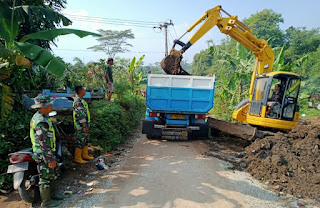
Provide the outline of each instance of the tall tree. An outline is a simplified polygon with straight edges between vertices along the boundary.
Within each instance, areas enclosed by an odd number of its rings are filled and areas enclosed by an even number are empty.
[[[270,43],[269,43],[272,47],[281,46],[284,44],[284,34],[282,30],[280,28],[280,23],[283,23],[284,21],[281,14],[277,13],[270,9],[265,9],[252,15],[248,18],[243,20],[243,21],[249,28],[253,30],[253,34],[259,38],[259,39],[263,39],[267,40],[271,39]]]
[[[99,29],[98,31],[101,36],[102,37],[97,38],[100,44],[87,48],[96,51],[100,51],[105,52],[108,56],[109,57],[114,58],[116,54],[121,53],[123,53],[129,51],[128,47],[132,47],[132,45],[127,41],[130,39],[134,39],[134,35],[131,30],[131,29],[120,31],[107,30]]]
[[[207,49],[208,50],[204,50],[194,56],[192,64],[191,74],[196,75],[206,75],[207,72],[206,71],[212,66],[212,62],[214,58],[213,54]]]
[[[317,50],[320,44],[320,39],[319,28],[311,29],[313,30],[308,30],[304,27],[295,28],[293,27],[289,27],[286,31],[286,41],[287,49],[286,53],[285,62],[290,62],[294,61],[311,52],[313,52]]]

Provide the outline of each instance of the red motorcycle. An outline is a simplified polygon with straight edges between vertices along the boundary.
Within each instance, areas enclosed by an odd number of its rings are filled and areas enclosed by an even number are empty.
[[[36,202],[40,198],[39,185],[39,176],[37,168],[38,168],[37,164],[33,158],[32,159],[33,153],[33,148],[30,148],[9,154],[10,163],[13,165],[9,165],[8,168],[7,173],[13,173],[13,186],[15,190],[18,190],[19,194],[23,200],[27,202],[32,203]],[[59,122],[54,121],[53,123],[56,133],[56,139],[57,137],[56,146],[56,156],[60,171],[66,170],[66,166],[63,161],[60,134],[61,133],[65,134],[60,126],[58,126]],[[56,112],[53,112],[48,115],[52,117],[56,115]]]

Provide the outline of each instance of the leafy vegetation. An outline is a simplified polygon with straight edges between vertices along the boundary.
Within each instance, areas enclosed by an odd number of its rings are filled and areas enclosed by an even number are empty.
[[[143,115],[145,110],[145,106],[144,101],[142,97],[135,94],[131,91],[127,89],[123,96],[115,102],[108,104],[106,104],[105,100],[101,101],[97,101],[93,102],[92,109],[92,113],[93,119],[91,124],[90,133],[91,139],[93,144],[99,146],[104,149],[108,151],[115,147],[120,145],[124,140],[128,136],[129,136],[136,127],[140,122],[140,120]]]
[[[22,149],[31,147],[31,142],[28,136],[30,129],[29,123],[32,116],[32,112],[26,110],[24,106],[16,104],[15,106],[15,110],[11,112],[10,116],[6,120],[1,122],[0,129],[0,173],[6,173],[9,162],[8,154]],[[7,175],[0,175],[0,188],[8,188],[12,187],[12,177]]]
[[[40,6],[22,5],[24,6],[16,6],[16,1],[13,0],[12,7],[10,2],[0,2],[0,76],[0,81],[1,92],[0,96],[1,102],[1,120],[6,118],[11,109],[14,102],[15,92],[12,90],[13,86],[22,86],[13,81],[11,74],[13,74],[13,76],[20,71],[28,71],[25,69],[31,68],[32,63],[37,66],[59,76],[62,75],[67,66],[60,58],[54,56],[45,48],[41,47],[41,43],[48,41],[52,42],[57,36],[69,34],[75,34],[80,37],[84,37],[89,35],[100,36],[97,34],[80,30],[68,29],[56,29],[54,24],[55,22],[58,26],[62,21],[63,25],[69,25],[70,21],[58,12],[53,10],[50,8],[44,8]],[[30,23],[30,19],[38,19],[40,23],[44,16],[49,18],[53,23],[51,28],[42,27],[39,31],[19,37],[19,27],[23,26]],[[30,76],[30,69],[27,75]],[[37,14],[36,18],[33,16]]]
[[[139,85],[141,80],[142,80],[143,76],[143,72],[137,73],[135,73],[135,71],[139,66],[143,59],[144,59],[145,55],[144,55],[140,57],[139,60],[136,61],[136,57],[133,57],[128,68],[129,76],[129,78],[131,85],[132,90],[134,90],[134,86],[135,84]],[[136,84],[135,82],[136,80]]]

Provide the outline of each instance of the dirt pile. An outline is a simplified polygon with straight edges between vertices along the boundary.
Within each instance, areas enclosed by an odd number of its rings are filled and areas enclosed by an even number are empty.
[[[248,163],[247,171],[253,175],[256,178],[263,181],[276,191],[300,197],[306,197],[316,199],[320,199],[320,117],[316,117],[311,119],[305,119],[297,126],[288,133],[276,133],[275,135],[266,137],[262,139],[258,139],[246,148],[246,155],[244,159]]]

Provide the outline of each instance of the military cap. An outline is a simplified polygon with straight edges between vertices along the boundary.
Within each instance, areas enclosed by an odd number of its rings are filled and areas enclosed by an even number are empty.
[[[49,106],[53,104],[54,100],[51,101],[50,98],[50,96],[46,95],[39,94],[35,99],[34,97],[35,104],[30,107],[33,108],[44,108]]]

